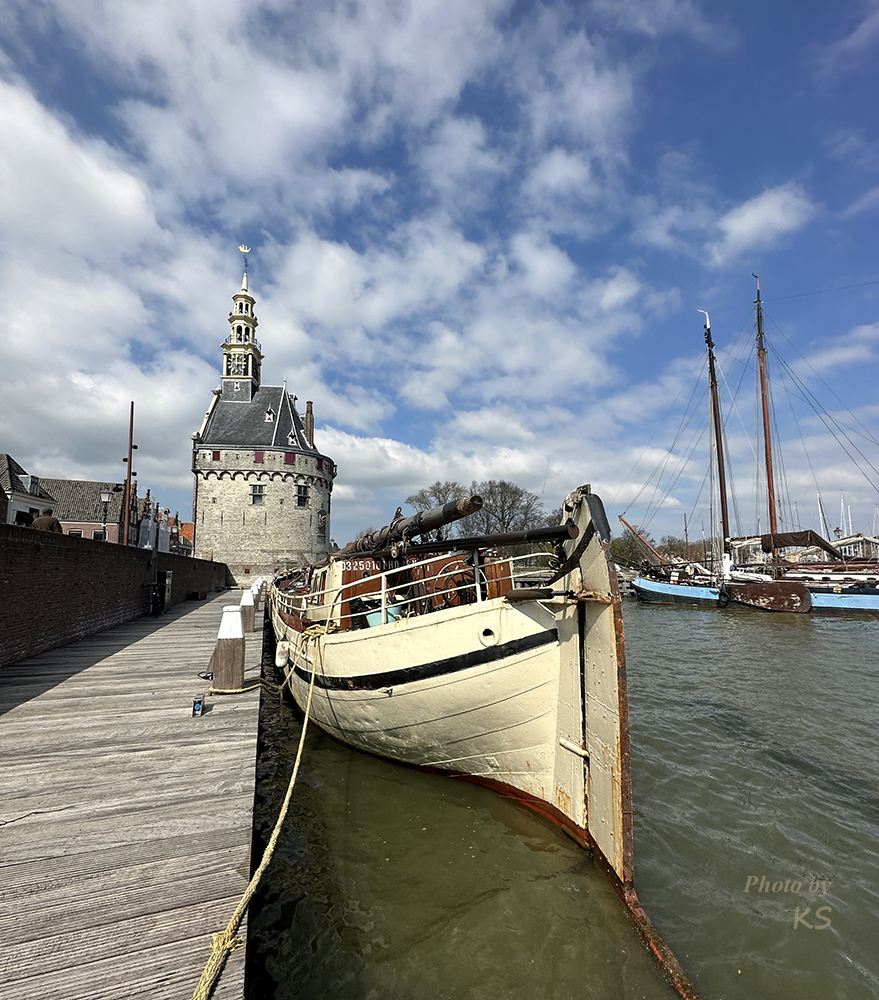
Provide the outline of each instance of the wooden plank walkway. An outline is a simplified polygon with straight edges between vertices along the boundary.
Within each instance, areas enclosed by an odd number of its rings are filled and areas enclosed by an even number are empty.
[[[209,954],[210,935],[225,927],[249,879],[259,694],[207,698],[208,713],[192,718],[192,698],[211,686],[196,675],[207,670],[224,604],[237,604],[241,593],[232,591],[200,604],[182,603],[160,619],[146,617],[0,670],[0,991],[5,1000],[130,1000],[134,998],[189,1000]],[[242,1000],[244,985],[244,947],[232,952],[214,996],[220,1000]],[[261,634],[259,629],[247,638],[247,678],[259,677]]]

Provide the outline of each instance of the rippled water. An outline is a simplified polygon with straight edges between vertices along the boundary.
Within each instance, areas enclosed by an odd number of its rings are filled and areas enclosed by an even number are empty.
[[[636,883],[642,902],[705,999],[869,998],[879,995],[879,898],[879,740],[877,736],[879,623],[627,604],[625,610],[634,785]],[[548,823],[485,789],[358,754],[312,730],[290,817],[265,884],[252,907],[248,960],[249,997],[256,998],[557,998],[666,998],[673,995],[636,936],[609,885],[580,849]],[[265,698],[256,813],[257,841],[267,837],[287,784],[300,727],[291,710]]]
[[[713,611],[630,604],[626,611],[636,822],[636,880],[643,903],[706,998],[873,998],[879,995],[879,734],[879,621],[848,621],[736,611]]]

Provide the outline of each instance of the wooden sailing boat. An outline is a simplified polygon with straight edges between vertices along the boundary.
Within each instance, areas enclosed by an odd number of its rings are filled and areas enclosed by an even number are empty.
[[[661,574],[666,580],[642,575],[631,582],[638,599],[648,603],[672,603],[714,607],[738,605],[760,610],[791,613],[807,613],[813,609],[812,593],[806,584],[797,580],[779,579],[776,572],[758,572],[733,566],[732,541],[729,525],[726,466],[716,365],[709,313],[699,309],[706,318],[704,334],[707,351],[711,422],[716,453],[722,554],[719,560],[720,568],[711,573],[697,565],[697,573],[690,572],[687,565],[677,567],[673,580],[671,572]],[[764,456],[768,494],[771,550],[775,561],[780,546],[791,542],[778,532],[775,496],[762,304],[758,278],[757,285],[757,336],[756,341],[763,421]]]
[[[764,610],[830,615],[879,617],[879,567],[875,560],[847,564],[841,552],[814,531],[778,531],[778,525],[762,301],[757,278],[756,315],[756,346],[762,413],[763,445],[770,533],[756,537],[729,538],[725,461],[713,343],[707,311],[705,330],[708,359],[711,416],[717,460],[721,530],[723,553],[712,564],[712,572],[692,562],[643,573],[631,583],[639,599],[651,603],[674,603],[712,607],[743,606]],[[813,566],[787,562],[780,557],[780,549],[793,546],[818,547],[836,562]],[[732,548],[756,540],[772,562],[746,567],[733,565]],[[638,532],[622,518],[631,531]]]
[[[565,497],[561,526],[502,535],[447,539],[432,537],[435,531],[481,507],[481,498],[473,497],[390,523],[329,557],[325,563],[277,576],[270,590],[269,607],[277,644],[276,663],[295,699],[327,733],[356,749],[489,786],[550,818],[593,854],[626,906],[633,923],[683,998],[696,998],[694,988],[642,909],[633,884],[633,832],[625,655],[619,590],[610,552],[611,535],[601,500],[585,485]],[[557,551],[543,554],[553,565],[536,586],[533,556],[494,556],[505,547],[530,541],[551,542]]]

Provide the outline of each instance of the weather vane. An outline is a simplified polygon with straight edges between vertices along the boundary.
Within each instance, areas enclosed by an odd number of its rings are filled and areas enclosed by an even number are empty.
[[[240,244],[238,249],[244,256],[244,261],[245,275],[247,272],[248,259],[247,255],[251,252],[251,248],[244,244]]]

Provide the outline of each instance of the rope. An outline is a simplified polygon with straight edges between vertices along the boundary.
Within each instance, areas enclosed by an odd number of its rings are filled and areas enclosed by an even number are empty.
[[[214,695],[228,695],[248,693],[252,691],[263,689],[273,693],[281,693],[287,685],[286,681],[281,685],[277,685],[260,677],[251,686],[234,689],[219,689],[211,687],[208,693]]]
[[[190,1000],[208,1000],[221,973],[228,955],[244,943],[237,933],[240,923],[265,871],[268,867],[278,841],[293,793],[302,757],[310,714],[313,691],[317,670],[312,669],[300,740],[289,785],[275,826],[260,863],[244,892],[243,896],[222,933],[212,935],[211,954]],[[297,649],[297,657],[303,653],[307,642],[333,630],[332,622],[327,625],[312,625],[302,633],[302,640]],[[254,690],[261,686],[261,682],[241,691]],[[320,645],[316,650],[320,658]]]

